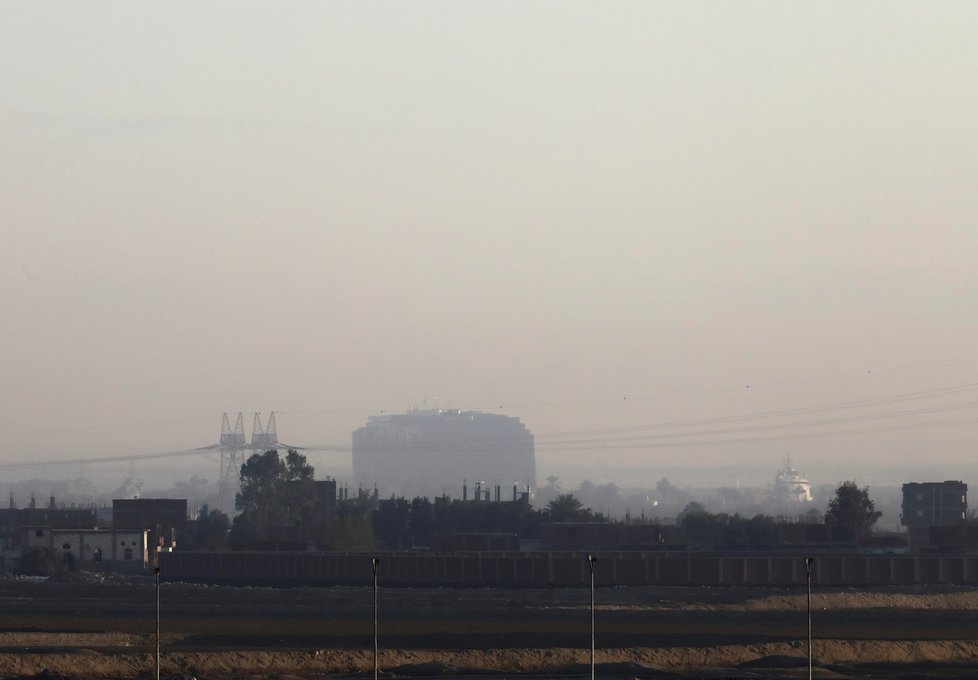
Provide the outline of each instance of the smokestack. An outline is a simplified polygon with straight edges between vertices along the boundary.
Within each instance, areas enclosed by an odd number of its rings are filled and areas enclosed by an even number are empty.
[[[49,501],[49,509],[54,510],[56,507],[55,496],[51,494]]]
[[[517,489],[518,487],[516,482],[514,482],[513,487],[513,502],[516,502],[518,499],[518,491]]]
[[[498,502],[501,500],[501,495],[500,493],[501,489],[500,485],[496,485],[495,488],[495,501]]]
[[[30,509],[33,509],[32,510],[36,509],[36,500],[33,494],[31,495],[30,504]]]
[[[463,479],[463,501],[467,501],[467,480]]]

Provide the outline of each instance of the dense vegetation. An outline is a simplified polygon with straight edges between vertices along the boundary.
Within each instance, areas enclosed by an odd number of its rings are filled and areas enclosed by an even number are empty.
[[[251,456],[241,467],[241,490],[235,499],[239,513],[232,523],[221,513],[203,508],[183,546],[199,550],[222,550],[229,542],[233,549],[252,549],[312,543],[325,550],[368,550],[431,547],[437,534],[509,533],[528,539],[541,538],[541,525],[551,522],[608,522],[610,518],[589,508],[576,494],[562,492],[557,478],[550,478],[538,497],[548,499],[544,507],[536,509],[525,498],[512,502],[474,502],[442,496],[433,499],[396,497],[384,499],[368,494],[337,501],[335,510],[324,516],[316,507],[313,470],[302,454],[290,450],[283,459],[275,450]],[[757,513],[750,516],[711,512],[664,479],[656,489],[664,499],[687,501],[684,509],[675,517],[684,543],[701,546],[728,547],[777,543],[783,535],[784,519]],[[852,481],[839,485],[825,520],[854,537],[866,537],[880,514],[875,509],[866,489],[859,489]],[[584,483],[578,491],[592,501],[609,502],[619,493],[616,486]],[[809,524],[818,522],[817,511],[802,519]],[[733,500],[738,492],[730,488],[725,495]]]

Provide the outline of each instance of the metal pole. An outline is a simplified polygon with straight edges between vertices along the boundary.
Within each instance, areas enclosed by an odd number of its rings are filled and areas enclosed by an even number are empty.
[[[374,646],[373,659],[373,672],[374,680],[378,680],[379,670],[378,622],[378,576],[380,560],[377,558],[372,558],[373,580],[373,642]]]
[[[592,553],[587,554],[590,576],[590,674],[591,680],[595,679],[595,605],[594,570],[596,558]]]
[[[812,680],[813,657],[812,638],[812,621],[811,598],[811,572],[812,564],[814,560],[810,557],[806,557],[805,561],[807,581],[807,615],[808,659],[808,679]]]
[[[154,570],[155,578],[156,619],[155,640],[155,674],[156,680],[160,680],[160,568],[156,566]]]

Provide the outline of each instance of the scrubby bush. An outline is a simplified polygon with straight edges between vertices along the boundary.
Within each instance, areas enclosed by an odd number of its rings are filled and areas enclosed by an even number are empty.
[[[62,554],[50,547],[38,547],[30,550],[21,557],[18,570],[19,574],[35,576],[50,576],[68,571],[68,567]]]

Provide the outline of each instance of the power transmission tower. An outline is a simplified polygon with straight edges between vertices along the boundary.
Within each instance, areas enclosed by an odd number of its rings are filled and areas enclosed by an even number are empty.
[[[235,493],[238,486],[240,466],[243,462],[243,452],[247,449],[247,445],[243,423],[243,413],[239,412],[233,428],[231,428],[227,413],[223,414],[221,437],[218,445],[221,457],[220,466],[220,476],[218,498],[218,506],[222,511],[226,511],[230,502],[229,496]]]
[[[267,424],[263,429],[260,414],[256,412],[254,416],[253,432],[252,437],[251,448],[254,453],[261,453],[269,450],[282,448],[277,439],[277,433],[275,416],[274,412],[270,412]]]
[[[270,411],[267,423],[263,426],[260,413],[254,412],[252,438],[250,444],[246,438],[243,423],[243,413],[239,412],[232,428],[227,412],[223,414],[221,436],[217,444],[196,450],[220,450],[220,475],[217,507],[224,512],[233,514],[235,497],[240,485],[240,469],[245,460],[245,454],[262,453],[269,450],[291,449],[305,450],[301,447],[284,444],[278,441],[275,413]]]

